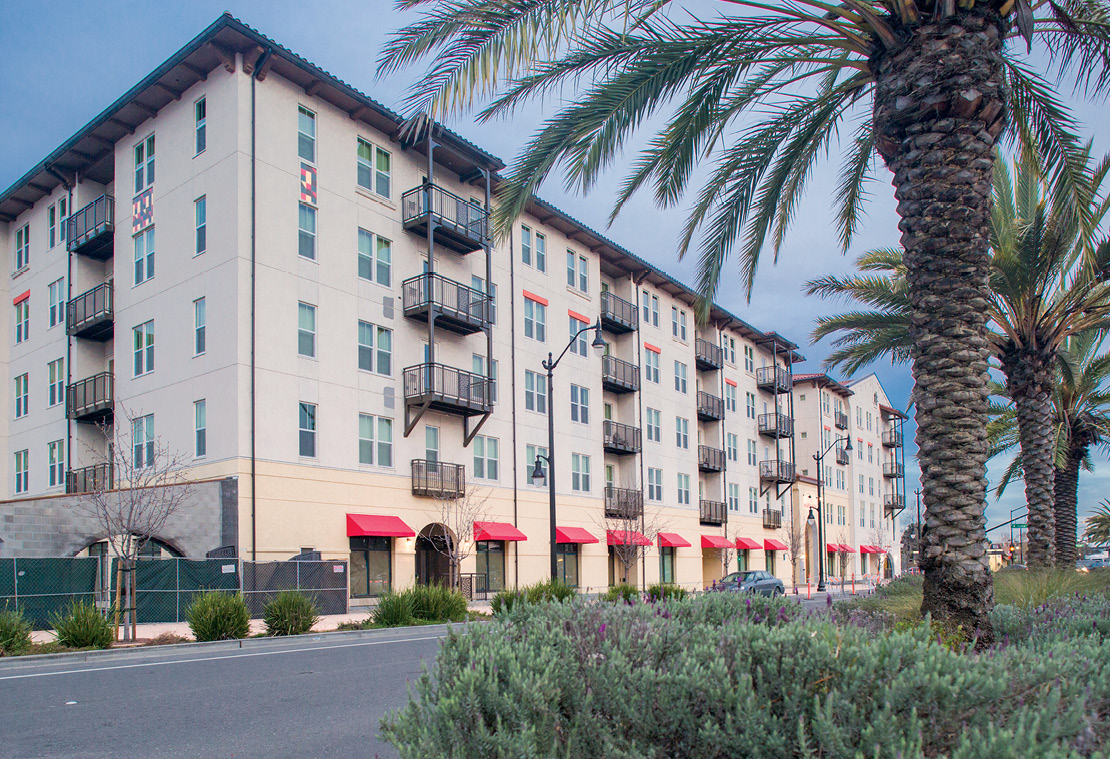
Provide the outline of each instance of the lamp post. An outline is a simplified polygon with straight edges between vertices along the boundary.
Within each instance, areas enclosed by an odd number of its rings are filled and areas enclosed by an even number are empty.
[[[850,436],[838,437],[822,451],[813,455],[817,465],[817,514],[818,554],[819,580],[817,592],[822,592],[826,591],[825,578],[825,552],[820,549],[825,546],[822,492],[823,485],[822,466],[823,459],[831,449],[839,443],[845,441],[844,450],[850,453],[853,449]],[[811,507],[807,520],[812,529],[814,522],[814,513]]]
[[[557,575],[556,534],[556,501],[554,467],[553,382],[553,371],[566,353],[582,334],[591,331],[596,334],[590,345],[599,356],[605,351],[606,344],[601,335],[600,317],[595,324],[579,329],[571,338],[567,345],[556,359],[550,351],[547,359],[542,362],[542,366],[547,372],[547,389],[548,447],[546,456],[541,454],[537,455],[534,468],[531,476],[532,483],[538,487],[547,482],[549,494],[549,536],[550,568],[551,578],[555,579]],[[541,460],[547,460],[547,472],[541,465]]]

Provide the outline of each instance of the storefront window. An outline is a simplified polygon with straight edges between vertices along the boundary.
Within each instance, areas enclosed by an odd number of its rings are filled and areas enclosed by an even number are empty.
[[[578,587],[578,544],[572,543],[558,543],[556,546],[557,578],[572,587]]]
[[[741,572],[748,571],[749,567],[750,569],[749,549],[741,549],[737,551],[737,570]]]
[[[776,562],[776,552],[771,550],[765,551],[766,561],[766,571],[775,576]]]
[[[350,580],[352,597],[370,597],[382,595],[391,589],[391,539],[387,537],[350,537]]]
[[[476,557],[477,573],[486,576],[487,590],[491,592],[496,592],[504,589],[505,569],[505,549],[503,541],[478,541]]]
[[[675,547],[660,547],[660,579],[661,583],[674,583]]]

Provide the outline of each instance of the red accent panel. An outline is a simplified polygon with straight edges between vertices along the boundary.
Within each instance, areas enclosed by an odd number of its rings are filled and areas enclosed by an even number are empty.
[[[474,521],[474,540],[479,541],[524,541],[528,538],[510,523],[498,522],[482,522]]]
[[[529,291],[525,290],[523,292],[524,297],[528,299],[539,303],[545,306],[549,306],[549,301],[546,299]]]
[[[736,547],[741,550],[745,549],[750,550],[759,550],[763,546],[757,541],[749,538],[739,537],[736,540]]]
[[[591,323],[591,320],[587,317],[573,310],[568,309],[568,315],[582,322],[589,324]]]
[[[702,548],[712,548],[727,549],[733,547],[733,543],[726,537],[714,535],[701,535],[701,544]]]
[[[28,299],[30,295],[30,290],[27,290],[13,299],[13,305],[17,305],[22,302]]]
[[[733,387],[737,387],[738,386],[736,381],[725,378],[725,384]]]
[[[660,532],[658,535],[660,546],[665,547],[691,547],[692,544],[676,533]]]
[[[647,350],[657,354],[661,354],[661,349],[654,345],[644,342],[643,347]]]
[[[356,536],[416,537],[416,532],[397,516],[380,515],[347,514],[347,533],[349,537]]]
[[[574,527],[556,527],[556,543],[565,543],[588,544],[598,543],[599,539],[594,536],[584,528]]]

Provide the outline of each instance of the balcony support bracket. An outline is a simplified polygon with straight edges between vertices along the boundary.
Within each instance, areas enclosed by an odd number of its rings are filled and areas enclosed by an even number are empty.
[[[415,415],[413,417],[413,410],[414,406],[406,404],[405,415],[406,422],[405,427],[404,437],[407,438],[415,426],[420,420],[431,404],[431,398],[417,408]]]
[[[483,414],[474,427],[470,429],[470,418],[468,417],[463,419],[464,427],[464,448],[468,447],[491,414],[487,412]]]

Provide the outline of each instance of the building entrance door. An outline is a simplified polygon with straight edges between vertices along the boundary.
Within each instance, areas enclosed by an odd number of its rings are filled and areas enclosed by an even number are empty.
[[[442,524],[430,524],[422,530],[416,540],[415,548],[416,582],[421,585],[451,585],[450,566],[448,555],[448,548],[450,544],[450,535]]]

